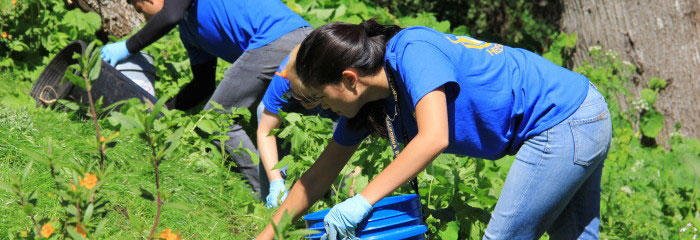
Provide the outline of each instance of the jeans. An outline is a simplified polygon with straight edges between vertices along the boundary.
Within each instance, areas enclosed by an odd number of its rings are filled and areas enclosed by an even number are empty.
[[[298,44],[311,32],[311,27],[302,27],[286,34],[278,39],[260,48],[245,51],[226,71],[223,79],[209,100],[219,103],[228,111],[233,107],[240,107],[249,108],[255,114],[255,110],[280,63],[290,52]],[[254,144],[241,125],[235,123],[226,134],[230,137],[226,142],[226,148],[236,164],[235,170],[240,172],[244,175],[255,192],[260,194],[262,200],[267,194],[269,184],[266,178],[260,179],[258,165],[254,165],[250,157],[246,154],[235,154],[231,151],[238,149],[239,145],[250,150],[259,155]],[[209,102],[203,109],[209,109],[213,107]]]
[[[595,87],[591,84],[585,99],[575,113],[557,125],[528,139],[519,149],[505,181],[503,189],[484,235],[483,239],[538,239],[547,231],[551,239],[599,239],[600,187],[603,164],[609,148],[612,136],[612,128],[607,104]]]

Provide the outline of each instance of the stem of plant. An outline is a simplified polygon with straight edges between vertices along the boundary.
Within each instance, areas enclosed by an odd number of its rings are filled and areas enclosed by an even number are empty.
[[[157,158],[156,152],[155,151],[155,147],[152,139],[149,139],[151,143],[151,147],[153,158],[153,165],[155,173],[156,195],[156,202],[157,206],[155,220],[154,218],[154,223],[149,236],[149,239],[153,239],[158,225],[161,212],[162,201],[161,200],[160,196],[159,173],[158,166],[159,168],[159,161]]]
[[[33,214],[27,214],[30,218],[32,221],[34,225],[36,230],[39,231],[41,230],[41,228],[39,224],[36,221]],[[27,204],[24,198],[24,197],[21,192],[22,190],[20,185],[19,194],[20,200],[23,208],[26,208],[26,204]]]
[[[87,87],[87,93],[90,106],[91,118],[92,116],[94,126],[96,133],[95,135],[98,148],[100,155],[99,167],[101,171],[104,170],[104,164],[103,166],[104,158],[104,149],[100,141],[101,135],[99,126],[97,122],[97,117],[93,99],[91,95],[91,87]],[[84,76],[84,79],[86,83],[86,86],[90,86],[90,84],[88,78]]]

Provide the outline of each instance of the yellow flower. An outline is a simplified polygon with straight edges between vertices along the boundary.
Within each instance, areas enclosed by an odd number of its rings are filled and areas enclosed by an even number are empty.
[[[171,229],[167,228],[169,229],[165,229],[159,236],[161,238],[167,240],[181,240],[180,236],[177,234],[173,233]]]
[[[82,177],[79,178],[79,185],[84,187],[88,189],[91,189],[97,184],[98,180],[95,174],[87,173],[86,173],[84,178]]]
[[[20,236],[25,238],[28,237],[28,232],[26,231],[20,231]]]
[[[100,136],[99,141],[100,143],[104,143],[105,141],[105,137],[104,136]]]
[[[42,237],[47,238],[51,236],[54,231],[54,230],[50,222],[48,222],[44,224],[41,229],[40,234]]]
[[[8,34],[6,32],[2,32],[0,35],[2,38],[7,38]]]
[[[85,230],[80,222],[79,221],[74,229],[77,233],[78,233],[84,238],[88,237],[87,236],[87,234]]]

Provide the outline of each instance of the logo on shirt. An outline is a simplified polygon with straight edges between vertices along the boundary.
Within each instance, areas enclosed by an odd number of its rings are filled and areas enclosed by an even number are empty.
[[[480,50],[485,49],[492,56],[499,54],[503,51],[503,45],[499,44],[494,44],[464,36],[454,36],[454,40],[449,36],[445,36],[449,41],[455,44],[460,44],[467,48],[474,49],[478,49]]]

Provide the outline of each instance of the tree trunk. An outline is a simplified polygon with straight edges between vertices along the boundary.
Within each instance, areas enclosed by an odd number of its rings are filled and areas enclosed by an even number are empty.
[[[98,13],[102,18],[103,21],[102,30],[109,34],[120,38],[129,34],[134,29],[139,27],[144,21],[144,17],[134,9],[131,5],[127,4],[126,0],[65,0],[70,4],[77,4],[84,11],[92,11]]]
[[[561,22],[562,30],[571,33],[577,33],[579,37],[578,50],[573,57],[574,65],[590,60],[588,53],[589,47],[597,45],[620,53],[621,58],[634,64],[638,69],[635,89],[630,89],[636,96],[652,77],[665,78],[669,84],[659,95],[655,105],[656,109],[664,114],[666,123],[661,133],[661,139],[665,139],[674,129],[675,123],[681,123],[680,133],[689,137],[700,138],[700,1],[696,0],[562,0],[563,10]]]

